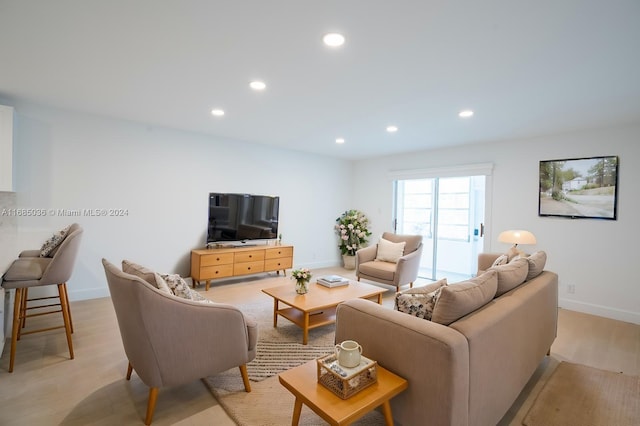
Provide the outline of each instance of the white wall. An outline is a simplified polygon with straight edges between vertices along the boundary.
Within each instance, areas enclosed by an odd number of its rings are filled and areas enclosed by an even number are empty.
[[[509,247],[497,241],[498,234],[505,229],[528,229],[536,235],[538,242],[536,246],[526,246],[526,251],[546,250],[548,257],[547,269],[559,273],[561,307],[640,324],[640,288],[637,284],[637,268],[636,241],[640,235],[640,223],[637,219],[640,208],[640,143],[640,124],[613,128],[593,130],[526,140],[481,144],[357,161],[354,168],[354,205],[372,217],[374,237],[391,228],[392,212],[392,180],[389,171],[448,167],[489,162],[494,164],[491,192],[492,200],[487,207],[491,219],[487,224],[485,251],[503,252]],[[540,160],[599,156],[602,155],[619,155],[618,221],[540,217],[537,215],[538,169]],[[575,294],[568,294],[568,285],[575,285]]]
[[[37,248],[54,231],[76,221],[84,227],[85,232],[74,274],[69,283],[70,299],[75,300],[108,295],[101,257],[117,263],[126,258],[162,272],[176,272],[188,277],[190,250],[204,246],[206,235],[208,193],[217,191],[280,195],[280,230],[284,243],[295,245],[294,266],[319,267],[337,265],[340,260],[333,226],[341,211],[350,207],[350,186],[344,184],[352,180],[351,163],[344,161],[247,143],[218,140],[208,136],[159,128],[27,104],[13,103],[16,108],[16,122],[14,163],[15,185],[19,208],[55,209],[127,209],[128,215],[121,217],[68,217],[52,216],[19,218],[16,254],[22,249]]]

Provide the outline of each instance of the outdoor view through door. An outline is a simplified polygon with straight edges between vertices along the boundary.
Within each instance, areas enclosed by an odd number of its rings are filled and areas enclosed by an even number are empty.
[[[434,279],[447,278],[450,283],[466,279],[476,274],[478,253],[483,249],[485,190],[485,176],[443,177],[399,180],[395,180],[395,216],[396,234],[422,234],[424,246],[419,274],[421,278]]]

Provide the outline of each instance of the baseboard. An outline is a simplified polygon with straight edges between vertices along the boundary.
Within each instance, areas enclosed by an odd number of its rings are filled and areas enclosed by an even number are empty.
[[[559,301],[559,306],[564,309],[585,313],[612,319],[631,323],[640,325],[640,313],[624,310],[609,307],[560,298]]]
[[[68,292],[70,301],[74,301],[94,299],[99,298],[108,297],[111,295],[106,287],[88,289],[74,290],[70,288],[71,286],[67,285]]]

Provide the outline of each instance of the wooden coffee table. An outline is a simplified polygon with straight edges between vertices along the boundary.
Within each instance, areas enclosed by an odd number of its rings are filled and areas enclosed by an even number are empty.
[[[382,406],[382,411],[385,418],[386,425],[393,426],[391,407],[389,400],[407,388],[408,384],[406,380],[377,365],[377,382],[364,389],[347,399],[343,400],[321,384],[317,382],[317,361],[314,360],[279,374],[279,382],[295,396],[295,401],[292,420],[292,426],[298,425],[303,403],[331,425],[348,425],[377,407]]]
[[[261,291],[274,298],[273,325],[277,327],[278,314],[289,320],[303,329],[303,344],[308,344],[308,333],[310,329],[330,324],[335,323],[335,314],[337,305],[347,300],[357,298],[377,298],[377,303],[382,304],[382,294],[388,290],[373,285],[351,281],[348,285],[332,288],[325,287],[316,283],[310,283],[309,292],[303,295],[297,294],[294,284],[264,289]],[[280,308],[280,301],[289,307]]]

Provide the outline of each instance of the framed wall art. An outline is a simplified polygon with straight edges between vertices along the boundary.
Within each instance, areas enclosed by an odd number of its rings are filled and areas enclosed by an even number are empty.
[[[601,157],[577,158],[539,161],[539,216],[554,216],[575,219],[598,219],[617,220],[618,156],[603,156]]]

